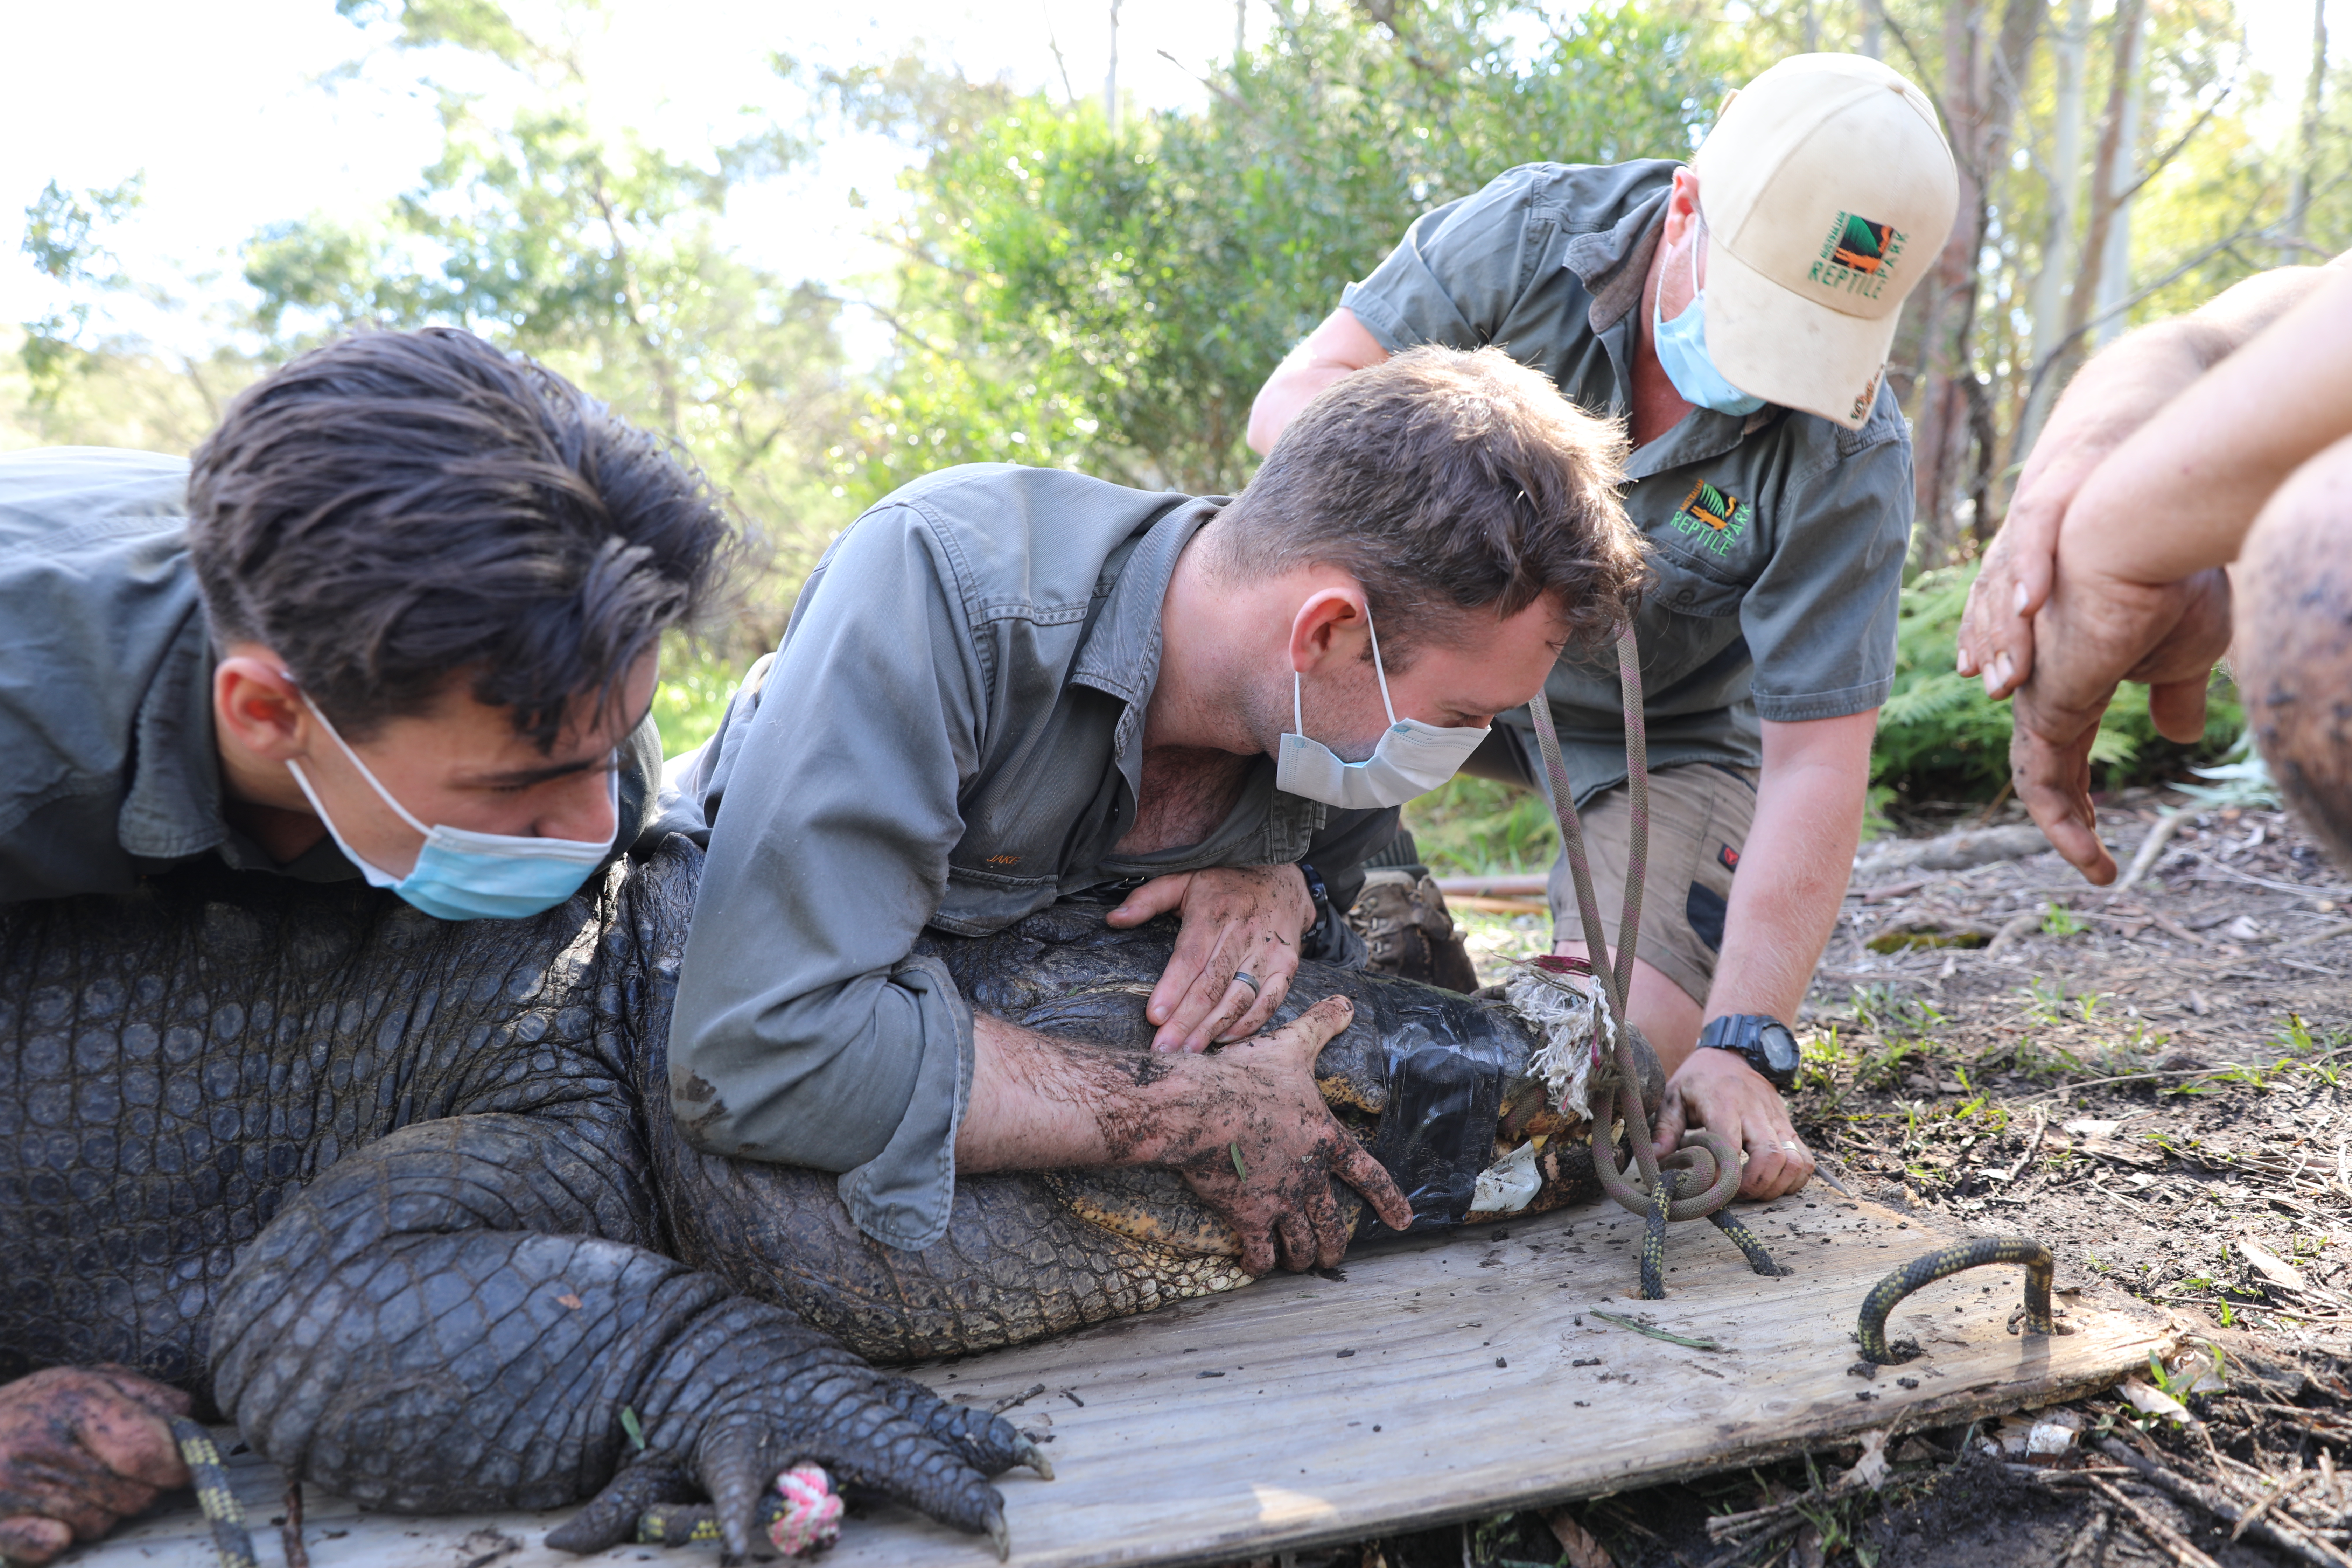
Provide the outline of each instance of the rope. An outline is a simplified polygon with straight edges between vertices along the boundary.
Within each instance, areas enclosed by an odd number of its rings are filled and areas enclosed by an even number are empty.
[[[1670,1160],[1675,1173],[1664,1177],[1651,1144],[1627,1026],[1615,1033],[1613,1058],[1618,1081],[1618,1111],[1631,1143],[1631,1164],[1619,1166],[1611,1116],[1597,1107],[1591,1121],[1591,1148],[1597,1174],[1608,1194],[1628,1211],[1647,1216],[1655,1244],[1645,1235],[1643,1274],[1643,1299],[1663,1298],[1663,1238],[1665,1223],[1711,1217],[1734,1199],[1740,1177],[1740,1151],[1727,1135],[1711,1129],[1692,1129]],[[1577,896],[1579,916],[1596,979],[1614,1016],[1631,1025],[1628,1005],[1647,864],[1649,805],[1645,728],[1638,647],[1630,623],[1621,629],[1617,645],[1628,762],[1630,834],[1619,941],[1612,963],[1570,782],[1545,695],[1538,693],[1528,708]],[[1759,1272],[1779,1272],[1751,1234],[1741,1246]]]
[[[168,1424],[182,1458],[190,1472],[199,1503],[211,1526],[220,1568],[258,1568],[244,1511],[230,1485],[221,1456],[208,1430],[187,1417],[173,1417]]]
[[[1969,1268],[1999,1264],[2021,1264],[2025,1267],[2024,1331],[2045,1336],[2057,1331],[2051,1303],[2054,1262],[2048,1246],[2027,1237],[1981,1237],[1942,1248],[1913,1260],[1883,1279],[1866,1297],[1859,1316],[1857,1335],[1864,1361],[1880,1365],[1895,1364],[1907,1357],[1898,1356],[1885,1340],[1885,1326],[1890,1311],[1906,1296],[1934,1281]]]

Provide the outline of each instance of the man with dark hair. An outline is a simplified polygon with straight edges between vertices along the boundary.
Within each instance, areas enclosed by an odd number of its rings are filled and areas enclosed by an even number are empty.
[[[354,337],[304,356],[239,395],[191,463],[138,452],[72,447],[0,456],[0,902],[133,891],[140,879],[210,854],[240,871],[324,881],[365,878],[436,918],[524,917],[562,901],[652,820],[661,752],[649,718],[659,637],[712,598],[731,546],[732,527],[700,476],[559,378],[459,331]],[[187,1395],[124,1368],[56,1366],[0,1389],[0,1553],[40,1563],[188,1480],[165,1421],[188,1410]]]
[[[802,594],[779,651],[756,668],[681,783],[709,821],[707,860],[672,1022],[672,1101],[685,1134],[709,1151],[840,1172],[842,1198],[866,1232],[896,1247],[924,1247],[945,1230],[957,1172],[1146,1164],[1175,1169],[1234,1226],[1249,1271],[1335,1262],[1347,1240],[1331,1178],[1354,1184],[1390,1225],[1411,1223],[1402,1194],[1328,1112],[1311,1078],[1316,1051],[1348,1018],[1344,1001],[1325,1003],[1260,1042],[1248,1039],[1280,1005],[1301,956],[1339,957],[1364,853],[1394,835],[1399,804],[1449,777],[1496,714],[1532,697],[1563,647],[1601,635],[1632,610],[1644,565],[1617,500],[1616,432],[1564,404],[1546,379],[1497,353],[1434,349],[1400,357],[1318,400],[1234,501],[1134,490],[1060,470],[993,466],[947,469],[886,497],[837,540]],[[1180,945],[1144,1009],[1158,1033],[1154,1063],[976,1015],[937,959],[916,952],[922,931],[992,932],[1066,899],[1094,901],[1120,928],[1179,913]]]
[[[456,330],[357,336],[302,357],[239,395],[190,463],[142,453],[68,447],[0,457],[0,622],[9,626],[8,676],[0,688],[0,901],[131,890],[141,877],[209,854],[239,869],[324,881],[364,877],[439,918],[520,917],[561,902],[651,819],[660,750],[648,719],[659,637],[712,597],[732,532],[699,475],[551,374]]]
[[[1760,1199],[1801,1187],[1814,1167],[1780,1096],[1798,1068],[1792,1019],[1837,915],[1863,818],[1875,713],[1889,689],[1914,485],[1907,429],[1882,374],[1902,302],[1944,245],[1958,201],[1954,168],[1928,100],[1894,69],[1854,55],[1802,55],[1779,62],[1735,95],[1691,162],[1524,165],[1417,220],[1402,241],[1275,371],[1253,407],[1251,443],[1265,451],[1309,397],[1415,343],[1493,344],[1547,373],[1571,401],[1630,424],[1627,510],[1654,546],[1657,581],[1637,620],[1651,775],[1648,883],[1628,1007],[1673,1076],[1655,1132],[1663,1154],[1695,1123],[1737,1136],[1748,1157],[1741,1192]],[[1591,850],[1604,920],[1613,927],[1627,868],[1630,815],[1622,700],[1613,662],[1570,659],[1547,689]],[[1541,789],[1529,721],[1510,714],[1466,771]],[[1564,858],[1550,878],[1559,952],[1584,952]]]

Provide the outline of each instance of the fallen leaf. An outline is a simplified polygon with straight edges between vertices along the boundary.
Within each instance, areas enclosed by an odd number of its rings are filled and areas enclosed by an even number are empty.
[[[2258,1272],[2273,1284],[2300,1292],[2308,1289],[2307,1281],[2299,1270],[2251,1239],[2242,1237],[2235,1243],[2241,1254]]]
[[[2137,1378],[2126,1378],[2120,1386],[2120,1391],[2136,1408],[2147,1415],[2167,1416],[2190,1426],[2200,1425],[2198,1418],[2178,1400]]]
[[[1848,1479],[1853,1484],[1867,1486],[1874,1491],[1880,1489],[1891,1471],[1885,1449],[1892,1433],[1888,1428],[1864,1433],[1861,1439],[1861,1454],[1849,1472]]]
[[[1613,1559],[1602,1544],[1564,1507],[1547,1511],[1542,1517],[1564,1552],[1570,1568],[1616,1568]]]

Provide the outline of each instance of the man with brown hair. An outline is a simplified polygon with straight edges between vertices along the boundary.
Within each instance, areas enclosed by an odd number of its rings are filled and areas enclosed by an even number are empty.
[[[1876,710],[1889,690],[1914,485],[1907,428],[1883,376],[1901,304],[1944,244],[1958,201],[1955,172],[1928,100],[1894,69],[1858,56],[1811,54],[1780,61],[1735,95],[1691,162],[1524,165],[1417,220],[1402,241],[1275,371],[1253,407],[1251,442],[1265,451],[1307,398],[1415,343],[1493,344],[1543,371],[1580,407],[1625,418],[1633,441],[1625,506],[1655,551],[1656,583],[1637,619],[1652,780],[1649,876],[1628,1009],[1673,1075],[1655,1135],[1662,1154],[1694,1123],[1733,1134],[1747,1152],[1742,1194],[1765,1198],[1802,1186],[1814,1167],[1780,1096],[1799,1067],[1791,1021],[1838,913],[1864,813]],[[1615,662],[1567,658],[1547,691],[1592,856],[1605,921],[1613,927],[1629,856],[1626,738]],[[1542,777],[1526,720],[1510,714],[1466,771],[1535,789]],[[1550,879],[1559,952],[1584,951],[1564,859]]]
[[[134,893],[143,879],[210,857],[246,875],[375,883],[437,919],[520,918],[561,903],[651,822],[661,753],[647,712],[661,637],[713,599],[735,534],[701,476],[555,375],[460,331],[356,336],[305,355],[239,395],[194,458],[76,447],[0,455],[0,903]],[[166,1420],[189,1409],[188,1395],[124,1366],[48,1366],[0,1389],[0,1558],[42,1563],[188,1479]],[[180,1158],[171,1135],[155,1135],[154,1061],[88,1086],[121,1097],[123,1170]],[[0,986],[0,1012],[76,1005],[56,975],[18,972]],[[161,1046],[165,1058],[239,1072],[234,1026],[211,1043],[175,1028]],[[43,1073],[27,1050],[15,1110],[40,1121]],[[190,1202],[245,1178],[234,1169],[188,1171]],[[65,1302],[89,1282],[38,1281]],[[79,1002],[99,1017],[110,1006],[100,985]],[[260,1158],[258,1129],[247,1128],[247,1159]]]
[[[709,857],[679,984],[671,1045],[672,1097],[681,1130],[709,1151],[835,1171],[849,1211],[866,1233],[897,1247],[923,1247],[945,1230],[957,1172],[1146,1164],[1176,1169],[1234,1226],[1249,1271],[1335,1262],[1347,1241],[1330,1179],[1351,1182],[1391,1226],[1411,1223],[1402,1194],[1328,1113],[1310,1075],[1316,1052],[1348,1017],[1335,999],[1260,1041],[1247,1040],[1280,1005],[1301,956],[1337,957],[1364,853],[1393,836],[1400,802],[1449,777],[1496,714],[1534,696],[1562,647],[1602,636],[1632,608],[1644,565],[1617,500],[1619,440],[1503,354],[1433,349],[1402,356],[1317,400],[1234,501],[1138,491],[1064,471],[998,466],[950,468],[887,497],[836,541],[802,594],[780,650],[757,668],[682,783],[707,817]],[[975,1015],[936,959],[914,952],[924,929],[980,935],[1067,899],[1095,901],[1116,927],[1179,913],[1180,945],[1147,1005],[1160,1066]]]

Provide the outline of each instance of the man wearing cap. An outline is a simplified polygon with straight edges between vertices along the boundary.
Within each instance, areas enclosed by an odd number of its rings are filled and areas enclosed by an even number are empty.
[[[1624,417],[1633,441],[1625,505],[1651,545],[1654,581],[1638,617],[1651,785],[1649,856],[1631,1010],[1673,1076],[1656,1133],[1663,1152],[1692,1123],[1737,1131],[1748,1156],[1742,1193],[1766,1198],[1801,1187],[1814,1167],[1779,1097],[1795,1075],[1792,1019],[1836,917],[1860,830],[1876,711],[1889,689],[1913,485],[1909,434],[1882,375],[1902,302],[1945,243],[1958,204],[1955,169],[1927,99],[1897,72],[1862,56],[1812,54],[1782,60],[1734,96],[1691,163],[1527,164],[1416,221],[1399,246],[1277,369],[1255,400],[1249,439],[1262,452],[1323,386],[1419,342],[1498,347],[1547,373],[1579,406]],[[1612,931],[1618,918],[1630,827],[1622,703],[1613,664],[1565,658],[1547,684]],[[1465,771],[1540,788],[1528,720],[1501,720]],[[1549,879],[1561,934],[1581,931],[1564,860]]]

